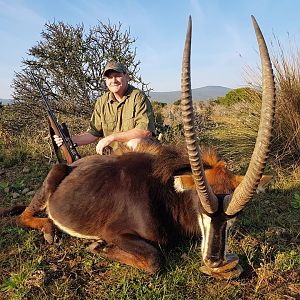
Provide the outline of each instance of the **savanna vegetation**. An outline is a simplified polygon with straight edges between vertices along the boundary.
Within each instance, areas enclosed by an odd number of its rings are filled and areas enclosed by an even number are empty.
[[[277,90],[277,107],[272,148],[265,173],[275,176],[272,182],[267,188],[267,192],[256,195],[239,217],[229,239],[229,250],[238,255],[244,271],[240,278],[227,281],[220,281],[200,273],[201,260],[200,241],[188,241],[170,252],[166,252],[167,265],[159,275],[148,275],[136,269],[103,259],[84,250],[89,243],[57,231],[54,245],[48,245],[40,232],[17,227],[14,216],[0,217],[0,299],[298,299],[300,292],[300,170],[299,162],[300,130],[300,78],[299,52],[289,58],[280,46],[278,56],[274,55],[273,60]],[[118,40],[122,37],[127,47],[113,43],[103,53],[104,59],[111,59],[107,55],[114,50],[122,57],[127,52],[133,56],[129,64],[133,74],[137,74],[139,62],[135,63],[135,52],[130,41],[134,42],[128,31],[122,32],[120,26],[99,24],[83,39],[83,27],[73,27],[60,23],[46,25],[41,42],[30,50],[31,58],[24,61],[24,66],[40,70],[36,73],[47,79],[51,91],[47,89],[50,101],[55,113],[69,125],[71,133],[85,130],[95,95],[100,90],[102,62],[93,56],[94,67],[90,67],[84,59],[86,51],[93,51],[85,43],[92,40],[97,50],[103,38]],[[16,104],[0,107],[0,207],[9,207],[16,204],[27,204],[49,170],[56,161],[49,140],[47,125],[43,108],[28,72],[24,71],[16,76],[14,83]],[[232,91],[222,99],[208,103],[198,102],[194,104],[199,143],[215,147],[235,174],[244,174],[254,146],[260,115],[260,89],[253,85],[245,89]],[[180,108],[177,104],[153,103],[162,143],[179,143],[182,139]],[[79,149],[82,155],[94,153],[93,146],[83,146]]]

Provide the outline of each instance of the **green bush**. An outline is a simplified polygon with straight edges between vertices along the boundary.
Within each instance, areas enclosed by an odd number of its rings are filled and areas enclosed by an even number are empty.
[[[246,102],[252,102],[254,98],[260,97],[259,96],[259,92],[254,89],[248,87],[244,87],[242,88],[234,89],[229,92],[224,96],[222,97],[218,97],[218,98],[215,102],[218,104],[226,106],[231,106],[239,102],[245,101]]]

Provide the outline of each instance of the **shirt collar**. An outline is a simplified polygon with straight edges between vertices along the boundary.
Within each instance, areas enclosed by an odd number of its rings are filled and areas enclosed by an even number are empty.
[[[114,94],[111,92],[109,92],[108,98],[108,102],[112,104],[114,102],[122,103],[126,101],[126,100],[129,96],[131,93],[133,89],[133,86],[129,84],[128,85],[127,89],[126,91],[123,97],[122,96],[122,101],[120,102],[118,102],[115,98]]]

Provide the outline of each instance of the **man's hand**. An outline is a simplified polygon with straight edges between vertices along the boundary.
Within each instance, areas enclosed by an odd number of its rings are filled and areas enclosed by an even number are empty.
[[[61,146],[63,143],[63,139],[60,137],[56,135],[53,135],[54,140],[58,147],[62,147]]]
[[[114,142],[114,138],[113,135],[110,135],[106,137],[101,139],[98,143],[96,147],[96,152],[101,155],[103,155],[103,149],[108,146],[113,142]]]

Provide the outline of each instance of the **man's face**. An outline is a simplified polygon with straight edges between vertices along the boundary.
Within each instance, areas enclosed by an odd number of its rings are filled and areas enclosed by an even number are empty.
[[[127,73],[126,74],[117,72],[112,70],[113,71],[108,71],[105,77],[105,82],[108,88],[112,93],[116,94],[121,97],[124,95],[127,89],[129,80],[129,77]]]

